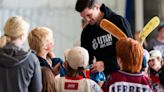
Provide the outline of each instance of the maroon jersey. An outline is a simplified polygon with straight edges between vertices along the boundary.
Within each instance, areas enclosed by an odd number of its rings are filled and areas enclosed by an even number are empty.
[[[150,75],[149,73],[150,80],[152,87],[153,90],[155,90],[155,92],[157,92],[158,87],[160,80],[159,81],[159,76],[158,72],[157,72],[152,69],[150,69]]]
[[[114,73],[113,73],[109,75],[109,79],[110,78],[108,82],[103,85],[103,87],[102,87],[104,92],[152,92],[152,91],[149,79],[147,79],[149,78],[140,73],[133,74],[121,71],[119,71]]]

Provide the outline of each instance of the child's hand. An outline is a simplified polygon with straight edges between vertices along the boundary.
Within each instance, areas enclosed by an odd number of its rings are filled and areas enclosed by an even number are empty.
[[[56,57],[54,51],[53,53],[52,51],[48,53],[49,58],[55,58]]]
[[[53,67],[52,68],[54,75],[58,75],[60,71],[61,65],[59,62],[58,64],[57,64]]]

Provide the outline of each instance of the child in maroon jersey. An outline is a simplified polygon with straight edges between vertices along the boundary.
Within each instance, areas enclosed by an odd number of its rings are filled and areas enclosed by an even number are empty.
[[[152,88],[157,91],[159,82],[159,76],[158,72],[162,66],[163,65],[163,61],[161,52],[158,50],[151,50],[150,52],[149,50],[150,57],[148,63],[149,67],[148,72],[149,77],[150,77]]]
[[[105,83],[102,88],[103,88],[104,92],[152,92],[151,86],[149,80],[147,76],[143,75],[140,71],[140,70],[142,66],[143,52],[143,48],[140,43],[135,40],[134,40],[130,38],[124,38],[126,39],[121,39],[117,41],[116,45],[116,49],[117,61],[120,67],[120,70],[117,72],[110,74],[109,73],[108,82]]]

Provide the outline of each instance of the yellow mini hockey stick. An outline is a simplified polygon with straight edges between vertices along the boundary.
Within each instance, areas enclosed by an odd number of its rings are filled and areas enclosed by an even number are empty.
[[[144,41],[147,36],[160,24],[160,20],[159,17],[156,16],[152,18],[144,27],[140,32],[139,35],[139,41],[142,45]]]

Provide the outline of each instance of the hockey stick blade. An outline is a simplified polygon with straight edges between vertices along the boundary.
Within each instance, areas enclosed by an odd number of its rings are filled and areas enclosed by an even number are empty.
[[[114,24],[106,19],[102,19],[100,23],[100,26],[101,28],[109,33],[110,33],[115,37],[118,39],[127,38],[127,36],[123,33],[121,29],[119,28]]]
[[[139,41],[142,45],[144,41],[147,36],[160,24],[160,20],[159,17],[156,16],[152,18],[144,27],[140,32],[139,35]]]

